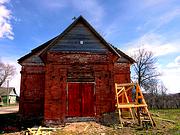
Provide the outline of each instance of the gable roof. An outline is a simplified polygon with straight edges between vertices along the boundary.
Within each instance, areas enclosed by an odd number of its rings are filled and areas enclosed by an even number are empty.
[[[129,63],[135,63],[136,61],[132,58],[130,57],[119,49],[111,44],[110,44],[119,54],[125,58],[131,62]]]
[[[5,96],[10,95],[17,96],[17,94],[14,87],[8,87],[10,88],[4,87],[0,87],[0,96]]]
[[[57,43],[57,41],[63,37],[64,37],[64,35],[70,31],[78,22],[80,22],[86,25],[90,30],[104,45],[113,53],[119,57],[121,57],[121,55],[126,58],[131,62],[129,63],[134,63],[134,60],[125,54],[121,51],[114,47],[108,43],[106,41],[90,24],[81,16],[80,16],[70,25],[59,35],[50,40],[36,48],[32,50],[31,51],[30,53],[24,56],[19,59],[18,58],[18,63],[24,62],[22,61],[28,58],[36,53],[41,51],[42,50],[43,50],[40,55],[41,56],[47,52],[53,45]]]
[[[43,44],[41,44],[41,45],[37,47],[32,50],[31,51],[31,52],[25,55],[19,59],[18,58],[18,63],[20,63],[26,59],[30,57],[41,50],[42,50],[48,46],[55,38],[58,38],[56,37],[53,38]]]

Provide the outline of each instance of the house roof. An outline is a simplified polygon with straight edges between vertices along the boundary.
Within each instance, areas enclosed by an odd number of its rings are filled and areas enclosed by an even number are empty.
[[[127,58],[130,62],[130,63],[134,63],[135,61],[127,55],[115,47],[106,42],[106,41],[92,26],[81,16],[80,16],[70,25],[59,35],[55,37],[43,44],[32,50],[31,51],[31,52],[24,56],[19,59],[18,58],[18,63],[20,63],[24,61],[26,59],[30,57],[36,53],[42,50],[43,50],[41,54],[39,55],[41,56],[47,52],[53,45],[67,33],[79,22],[81,22],[86,25],[95,36],[108,48],[109,48],[109,50],[119,57],[123,56],[123,57]]]
[[[56,37],[53,38],[43,44],[41,44],[41,45],[37,47],[32,50],[31,51],[31,52],[25,55],[19,59],[18,58],[18,63],[20,63],[26,59],[27,58],[28,58],[41,50],[42,50],[48,46],[55,38],[58,38]]]
[[[111,44],[110,44],[119,54],[130,61],[130,63],[135,63],[136,61],[132,58],[130,57],[119,49]]]
[[[16,96],[17,94],[14,87],[8,87],[10,88],[4,87],[0,87],[0,96],[14,95]]]

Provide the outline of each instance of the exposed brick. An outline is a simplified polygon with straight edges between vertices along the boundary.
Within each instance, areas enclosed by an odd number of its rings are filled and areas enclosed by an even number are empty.
[[[37,117],[43,115],[45,121],[50,121],[50,120],[63,122],[68,115],[67,110],[67,83],[68,77],[77,78],[81,76],[85,76],[94,78],[95,86],[95,116],[97,118],[106,112],[110,112],[115,110],[115,100],[114,83],[125,83],[130,82],[130,65],[125,63],[114,64],[115,57],[112,53],[104,54],[84,53],[74,54],[52,52],[48,52],[46,58],[46,64],[43,66],[33,66],[27,65],[22,67],[21,74],[21,88],[20,109],[20,113],[25,117],[29,116],[33,116]]]

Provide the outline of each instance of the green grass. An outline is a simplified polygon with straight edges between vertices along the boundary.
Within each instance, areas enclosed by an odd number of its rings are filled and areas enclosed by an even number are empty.
[[[163,109],[159,110],[151,110],[151,113],[154,113],[159,115],[160,117],[161,118],[171,120],[175,122],[174,124],[170,122],[165,122],[159,119],[158,120],[155,116],[154,118],[156,121],[158,129],[159,128],[163,128],[161,129],[165,128],[164,131],[170,134],[175,135],[179,135],[180,133],[180,109]]]

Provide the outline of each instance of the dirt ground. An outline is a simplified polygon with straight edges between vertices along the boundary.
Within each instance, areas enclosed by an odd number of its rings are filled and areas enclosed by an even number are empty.
[[[105,126],[100,124],[101,123],[91,122],[75,122],[73,123],[67,123],[65,127],[57,126],[56,125],[56,130],[52,131],[51,134],[52,135],[123,135],[131,135],[134,134],[129,131],[132,129],[126,127],[122,129],[121,128],[117,129],[110,127]],[[22,132],[6,133],[3,135],[24,135],[26,131],[20,131]]]
[[[122,128],[121,129],[119,124],[110,122],[110,120],[115,121],[113,120],[115,119],[110,116],[106,117],[107,121],[104,121],[100,123],[94,122],[96,121],[83,122],[79,122],[67,123],[64,125],[54,126],[50,126],[57,129],[51,132],[51,135],[147,135],[180,135],[180,109],[170,109],[168,110],[154,110],[150,111],[158,115],[153,116],[154,119],[157,125],[157,127],[153,128],[150,126],[147,128],[143,128],[142,126],[138,126],[137,124],[128,124],[124,127]],[[21,123],[20,127],[22,128],[21,129],[17,129],[17,125],[18,123],[16,114],[8,114],[4,115],[0,115],[0,127],[2,126],[1,130],[5,130],[0,132],[0,134],[9,135],[24,135],[27,130],[27,128],[28,127],[33,127],[31,126],[38,125],[37,123],[31,123],[31,125],[26,125],[27,126],[27,127],[23,127],[21,126],[25,126],[25,125]],[[11,131],[8,134],[7,131]],[[166,121],[169,120],[171,121]]]

